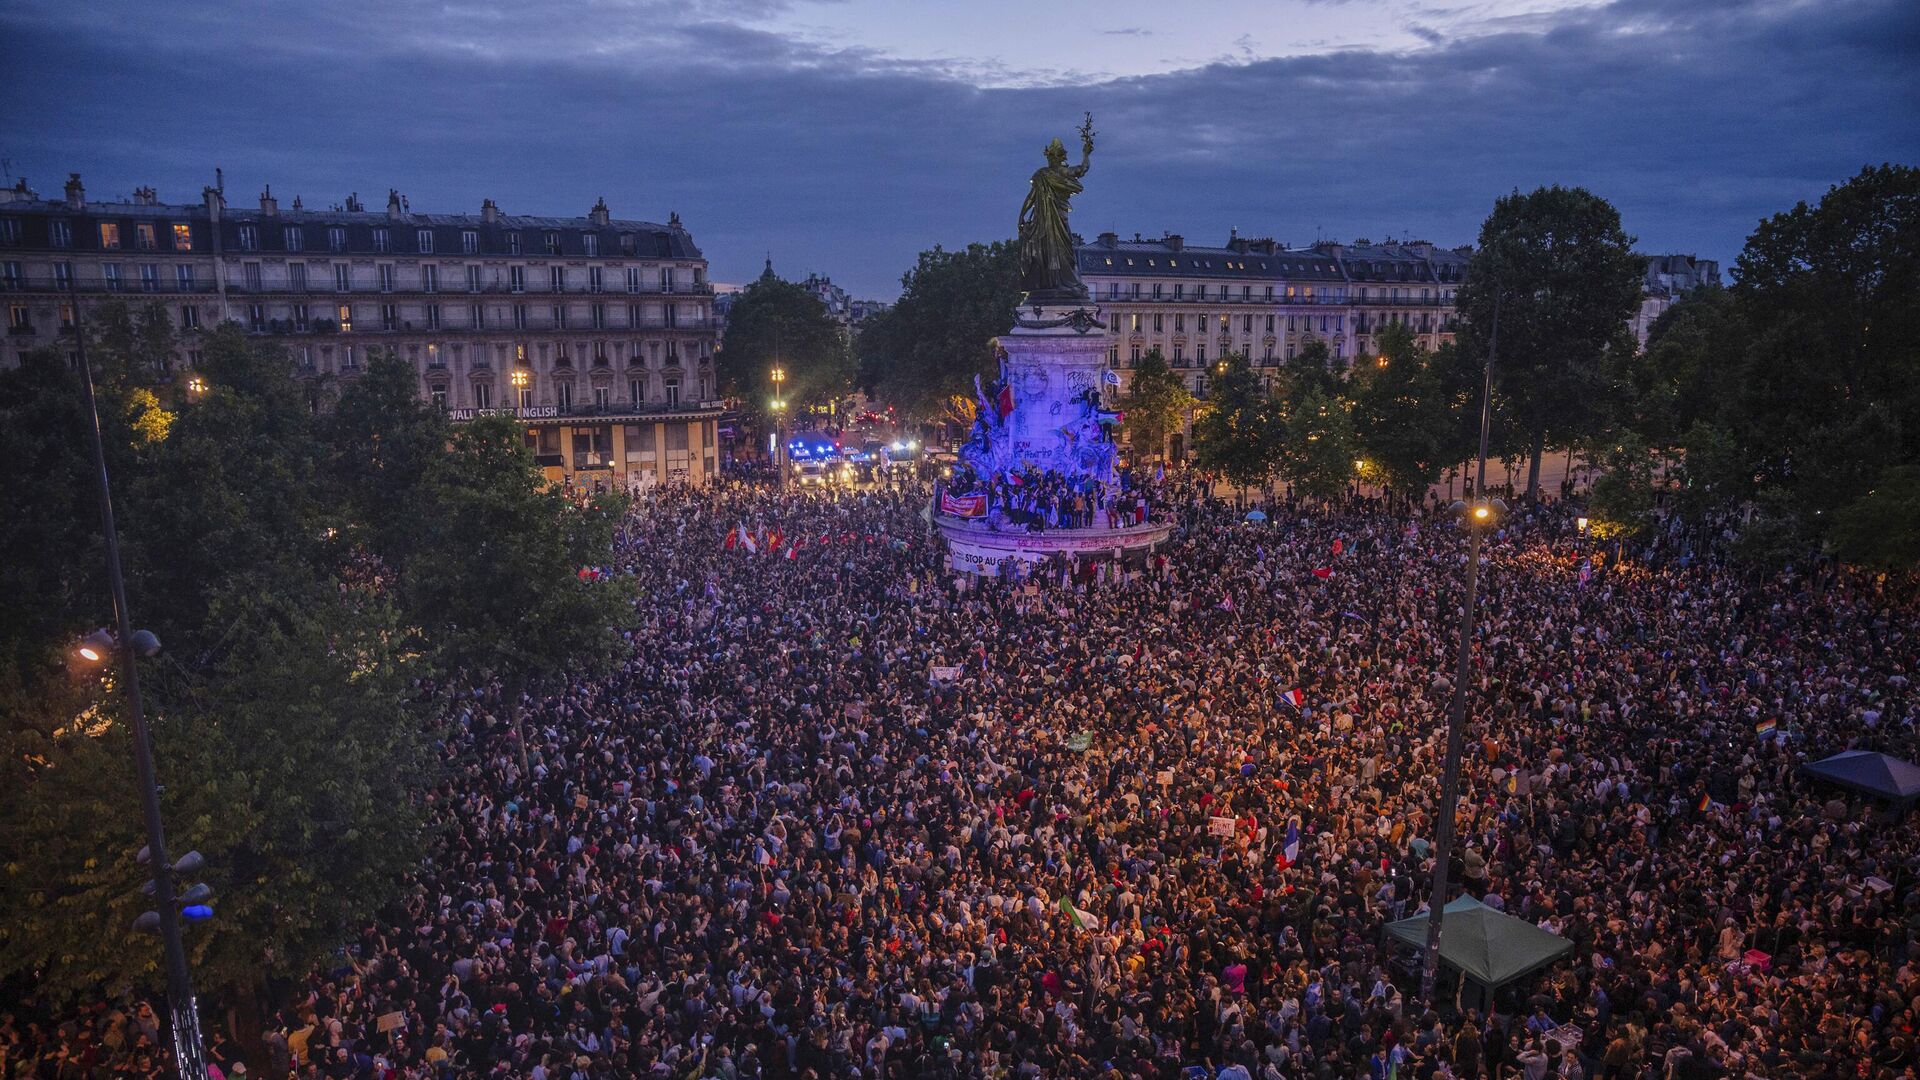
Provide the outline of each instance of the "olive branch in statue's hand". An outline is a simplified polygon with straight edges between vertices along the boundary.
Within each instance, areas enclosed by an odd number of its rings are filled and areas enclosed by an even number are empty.
[[[1083,153],[1090,153],[1093,146],[1095,132],[1093,128],[1091,113],[1087,111],[1083,123],[1077,130],[1081,137],[1083,148]]]

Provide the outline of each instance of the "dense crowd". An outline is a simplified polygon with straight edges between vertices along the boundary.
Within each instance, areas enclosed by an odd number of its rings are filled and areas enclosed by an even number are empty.
[[[1098,579],[955,582],[922,518],[928,491],[796,496],[738,485],[713,492],[657,491],[640,501],[612,568],[637,577],[642,600],[629,656],[611,676],[559,678],[527,695],[523,760],[497,687],[447,695],[456,728],[434,798],[449,839],[388,913],[291,1001],[270,1035],[269,1077],[1079,1077],[1340,1078],[1913,1077],[1920,1002],[1920,830],[1802,776],[1799,761],[1856,744],[1914,757],[1916,607],[1842,574],[1747,577],[1707,562],[1605,560],[1553,508],[1513,514],[1488,543],[1454,878],[1487,903],[1572,940],[1571,956],[1489,1000],[1448,980],[1431,1006],[1381,928],[1425,908],[1463,543],[1447,519],[1353,502],[1333,511],[1277,506],[1262,525],[1187,488],[1165,493],[1175,533],[1160,558]],[[722,538],[741,523],[814,539],[790,559],[726,549]],[[11,1023],[0,1029],[29,1075],[85,1075],[49,1065]]]
[[[961,465],[940,488],[945,494],[958,497],[985,496],[985,518],[1036,531],[1050,529],[1121,528],[1146,523],[1164,479],[1138,480],[1125,471],[1112,483],[1090,476],[1070,476],[1055,470],[1027,469],[983,475]]]

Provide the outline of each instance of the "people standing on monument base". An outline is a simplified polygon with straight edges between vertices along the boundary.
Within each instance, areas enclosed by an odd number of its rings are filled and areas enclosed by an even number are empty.
[[[657,490],[639,502],[607,567],[641,586],[630,655],[608,677],[557,676],[525,693],[526,769],[499,688],[422,687],[445,699],[450,725],[432,808],[443,840],[390,910],[280,1002],[286,1066],[251,1075],[453,1077],[1188,1077],[1579,1077],[1899,1078],[1913,1075],[1920,994],[1920,832],[1813,787],[1796,764],[1853,742],[1913,756],[1916,601],[1842,574],[1762,576],[1657,551],[1584,574],[1570,510],[1519,511],[1489,538],[1456,879],[1496,907],[1574,941],[1573,954],[1483,1006],[1472,990],[1430,1005],[1382,937],[1384,923],[1424,910],[1463,542],[1448,521],[1351,498],[1328,508],[1281,503],[1258,525],[1182,474],[1155,490],[1176,534],[1143,570],[1074,581],[955,581],[920,515],[932,492],[781,493],[756,486]],[[55,1050],[95,1039],[93,1017],[0,1026],[20,1075],[74,1075]],[[782,543],[725,546],[740,527]],[[1770,717],[1791,737],[1755,737]]]

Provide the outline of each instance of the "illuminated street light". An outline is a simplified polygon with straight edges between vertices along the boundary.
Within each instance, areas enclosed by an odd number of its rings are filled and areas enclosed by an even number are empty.
[[[516,388],[525,388],[528,384],[530,380],[530,374],[526,369],[517,368],[511,373],[510,380]]]
[[[190,394],[195,395],[203,394],[207,388],[204,379],[198,376],[193,376],[188,379],[187,388]]]
[[[1579,532],[1583,535],[1587,534],[1590,524],[1590,519],[1585,516],[1581,516],[1576,519],[1576,525]]]

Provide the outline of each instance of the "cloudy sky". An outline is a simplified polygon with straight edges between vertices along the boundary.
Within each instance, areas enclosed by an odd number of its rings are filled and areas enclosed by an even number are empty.
[[[1041,145],[1094,113],[1100,144],[1074,221],[1081,232],[1174,232],[1215,244],[1232,228],[1293,243],[1361,237],[1469,242],[1497,194],[1552,183],[1585,185],[1615,201],[1645,251],[1685,251],[1730,261],[1759,217],[1818,195],[1871,161],[1920,162],[1920,2],[1912,0],[903,0],[355,0],[210,4],[194,0],[5,0],[0,9],[0,156],[45,195],[76,169],[97,198],[152,183],[166,200],[190,200],[222,165],[231,199],[251,199],[263,185],[321,207],[356,191],[371,204],[396,187],[420,210],[474,210],[489,196],[509,212],[582,214],[602,194],[617,215],[659,220],[678,210],[724,281],[751,277],[768,251],[784,275],[825,272],[861,295],[890,296],[919,249],[1008,236]]]

